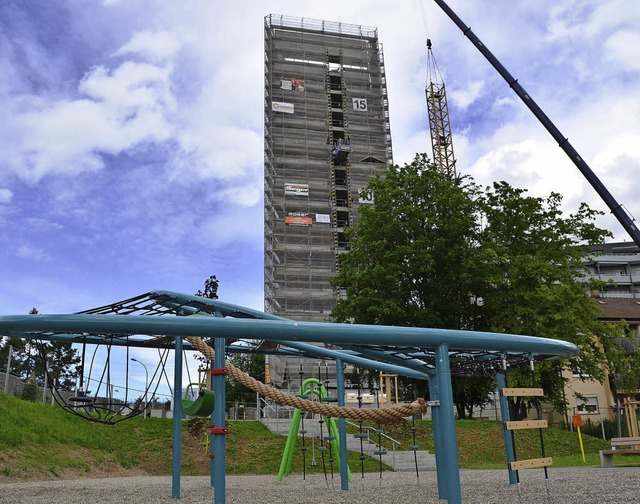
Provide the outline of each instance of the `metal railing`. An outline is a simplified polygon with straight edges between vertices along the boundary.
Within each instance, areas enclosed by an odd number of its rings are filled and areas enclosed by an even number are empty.
[[[391,443],[392,460],[392,464],[395,468],[396,462],[396,447],[400,447],[401,442],[391,437],[384,433],[378,433],[376,428],[369,426],[363,426],[361,427],[367,432],[367,454],[370,455],[372,451],[370,444],[377,448],[377,450],[389,451],[382,445],[382,441],[378,442],[375,438],[372,438],[372,432],[375,437],[379,436],[383,439]],[[360,430],[360,425],[347,419],[346,424]]]

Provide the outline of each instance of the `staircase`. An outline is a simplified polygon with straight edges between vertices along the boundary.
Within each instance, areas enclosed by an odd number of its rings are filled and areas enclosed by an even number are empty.
[[[435,455],[431,454],[426,450],[416,450],[415,455],[413,450],[402,450],[399,442],[383,434],[382,439],[382,449],[377,446],[377,433],[375,435],[372,428],[370,433],[371,439],[367,438],[362,440],[364,453],[374,458],[379,458],[375,451],[386,451],[387,453],[381,456],[382,462],[397,471],[411,472],[416,470],[416,455],[419,472],[432,470],[436,470],[435,461]],[[270,431],[280,435],[287,436],[291,425],[291,420],[284,418],[262,418],[261,421]],[[305,435],[308,438],[321,436],[319,423],[317,419],[305,419],[304,423]],[[356,452],[360,452],[362,442],[352,434],[347,434],[347,449]],[[326,436],[327,432],[325,423],[322,434]],[[353,426],[357,427],[357,424],[347,421]]]

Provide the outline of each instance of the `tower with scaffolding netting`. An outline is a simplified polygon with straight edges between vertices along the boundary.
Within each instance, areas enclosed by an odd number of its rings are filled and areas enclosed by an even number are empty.
[[[327,321],[339,295],[330,285],[330,279],[340,267],[340,254],[348,249],[344,230],[356,221],[359,205],[373,204],[373,200],[364,190],[373,174],[384,172],[392,160],[392,149],[384,58],[376,27],[284,16],[271,14],[265,18],[264,187],[264,266],[265,311],[300,321]],[[323,381],[335,382],[335,369],[326,369],[334,363],[301,362],[269,357],[271,379],[275,386],[294,388],[301,365],[305,377],[316,376],[320,367]]]

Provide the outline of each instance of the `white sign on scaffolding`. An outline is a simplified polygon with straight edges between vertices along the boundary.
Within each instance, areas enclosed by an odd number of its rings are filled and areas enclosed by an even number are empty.
[[[374,197],[373,193],[370,189],[366,188],[361,188],[359,189],[358,190],[358,203],[363,204],[374,204]]]
[[[291,114],[295,113],[294,112],[294,104],[292,103],[280,102],[272,102],[272,109],[273,111]]]
[[[368,111],[367,101],[366,98],[354,98],[356,97],[352,98],[352,102],[353,110],[357,111],[361,111],[365,112]]]
[[[309,188],[308,184],[290,183],[285,183],[285,195],[298,196],[302,196],[304,197],[309,196]]]

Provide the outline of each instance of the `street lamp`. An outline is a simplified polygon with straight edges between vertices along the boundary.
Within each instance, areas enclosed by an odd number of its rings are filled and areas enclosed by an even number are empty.
[[[146,365],[142,362],[134,358],[131,358],[131,361],[136,362],[140,364],[144,367],[145,373],[145,386],[144,399],[143,397],[144,403],[144,411],[143,418],[146,418],[147,414],[147,402],[148,380],[148,371]]]

